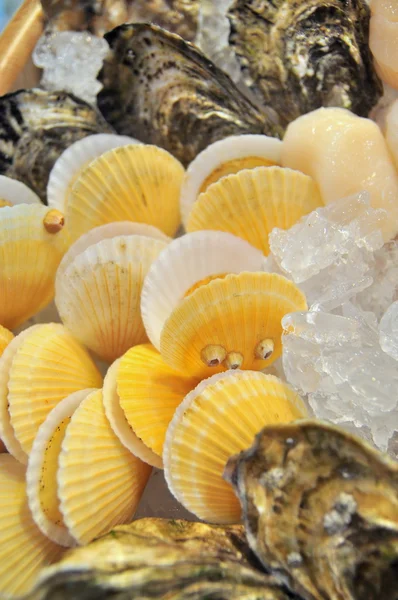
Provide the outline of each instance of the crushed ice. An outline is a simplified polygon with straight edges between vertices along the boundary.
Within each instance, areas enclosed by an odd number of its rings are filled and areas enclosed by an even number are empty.
[[[96,97],[103,85],[95,78],[101,68],[109,47],[105,39],[94,36],[87,32],[72,32],[68,31],[56,32],[49,31],[42,36],[37,44],[33,53],[33,60],[35,65],[43,69],[43,73],[41,81],[41,86],[50,91],[64,91],[72,93],[91,104],[96,103]]]
[[[296,282],[305,293],[310,307],[308,311],[288,314],[283,318],[283,369],[287,380],[307,398],[310,406],[317,417],[336,423],[369,439],[382,450],[387,450],[389,442],[398,428],[398,240],[384,244],[379,228],[386,215],[385,211],[370,207],[369,194],[365,192],[318,209],[302,219],[288,231],[274,229],[270,236],[271,253],[266,262],[266,270],[279,272]]]

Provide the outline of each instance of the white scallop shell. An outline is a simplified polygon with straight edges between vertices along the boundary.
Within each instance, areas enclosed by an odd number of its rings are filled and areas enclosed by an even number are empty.
[[[50,173],[47,189],[47,197],[49,206],[64,212],[67,200],[66,196],[69,184],[87,164],[104,153],[114,148],[132,144],[140,144],[141,142],[132,137],[113,134],[94,134],[77,141],[67,148],[60,156],[55,163]]]
[[[180,207],[183,225],[186,227],[190,211],[199,194],[199,191],[203,182],[218,166],[228,161],[251,156],[261,157],[280,164],[281,156],[282,142],[278,139],[263,135],[258,135],[246,134],[248,135],[231,136],[210,145],[196,156],[187,169],[181,190],[180,203]]]
[[[174,240],[161,253],[151,266],[145,279],[141,297],[141,312],[145,328],[148,336],[153,345],[159,350],[161,333],[166,320],[190,287],[208,276],[229,273],[238,273],[242,271],[261,271],[264,263],[264,256],[261,251],[251,246],[248,242],[229,233],[214,231],[198,231]]]
[[[39,197],[27,186],[23,183],[15,179],[0,174],[0,200],[5,200],[9,202],[13,205],[22,204],[42,204]]]

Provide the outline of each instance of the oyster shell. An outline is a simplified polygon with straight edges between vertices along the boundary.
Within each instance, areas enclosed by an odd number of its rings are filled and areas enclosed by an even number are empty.
[[[241,94],[230,79],[193,46],[181,38],[158,27],[146,24],[125,24],[104,35],[111,50],[98,77],[104,86],[98,95],[98,105],[105,118],[120,133],[136,137],[142,141],[160,146],[172,153],[184,164],[190,163],[197,154],[211,143],[230,135],[246,133],[264,133],[278,137],[279,129],[268,116],[261,114],[255,106]]]
[[[26,184],[38,194],[44,203],[46,199],[46,187],[50,171],[59,155],[74,142],[92,133],[111,132],[112,128],[103,119],[89,104],[66,92],[48,92],[37,89],[15,91],[0,98],[0,173],[19,180]]]
[[[382,94],[381,83],[375,71],[368,44],[370,12],[365,0],[267,0],[260,2],[256,0],[234,0],[227,15],[231,26],[229,38],[230,47],[234,50],[241,69],[244,82],[261,102],[275,107],[284,125],[303,114],[322,106],[335,106],[347,108],[361,116],[367,116]]]
[[[234,486],[241,501],[247,537],[250,545],[264,565],[287,582],[290,588],[307,600],[397,600],[398,532],[398,465],[357,438],[338,428],[314,421],[301,421],[294,424],[266,427],[257,437],[252,448],[231,459],[227,466],[225,476]]]
[[[63,560],[53,567],[43,571],[36,592],[29,596],[30,600],[71,600],[117,598],[130,600],[156,598],[175,600],[212,598],[220,600],[288,600],[292,598],[273,577],[265,574],[256,568],[257,561],[248,548],[242,526],[221,527],[179,520],[141,519],[129,525],[117,527],[109,534],[84,547],[69,552]]]
[[[65,8],[65,0],[40,0],[48,16],[53,17],[51,24],[53,28],[60,30],[76,29],[83,30],[88,30],[97,35],[102,35],[111,29],[126,22],[152,22],[180,35],[188,40],[193,40],[196,33],[200,0],[73,0],[69,0]]]

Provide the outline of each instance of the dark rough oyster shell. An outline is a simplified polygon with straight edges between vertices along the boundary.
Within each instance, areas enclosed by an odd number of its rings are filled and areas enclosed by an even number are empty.
[[[231,459],[226,469],[226,476],[234,486],[241,501],[247,537],[251,547],[260,559],[275,575],[279,574],[292,590],[308,600],[396,600],[398,596],[398,464],[372,449],[360,440],[338,428],[317,422],[303,421],[295,424],[266,427],[257,437],[252,448]]]
[[[32,600],[79,600],[115,598],[122,600],[161,598],[169,600],[193,600],[206,598],[217,600],[289,600],[291,597],[274,578],[257,570],[257,562],[247,545],[242,526],[221,527],[179,520],[141,519],[129,525],[117,527],[109,534],[100,538],[89,545],[69,552],[59,563],[44,570],[37,589],[28,597]]]
[[[303,114],[323,106],[334,106],[346,108],[361,116],[367,116],[382,94],[382,85],[376,74],[368,44],[370,11],[365,0],[259,0],[235,0],[228,13],[231,29],[229,40],[241,65],[245,82],[261,102],[271,106],[277,111],[282,123],[286,124]]]
[[[103,132],[111,132],[112,128],[104,120],[89,104],[66,92],[48,92],[38,89],[31,90],[22,90],[0,97],[0,173],[22,181],[37,193],[44,203],[46,199],[46,189],[49,174],[54,163],[61,153],[74,142],[88,135]]]
[[[169,151],[186,165],[203,149],[213,142],[233,134],[254,133],[278,134],[278,127],[260,113],[252,103],[244,97],[229,78],[193,46],[182,39],[157,27],[145,24],[128,24],[116,28],[104,37],[112,48],[98,77],[104,86],[98,95],[98,105],[105,118],[121,134],[134,136],[144,142],[158,145]]]

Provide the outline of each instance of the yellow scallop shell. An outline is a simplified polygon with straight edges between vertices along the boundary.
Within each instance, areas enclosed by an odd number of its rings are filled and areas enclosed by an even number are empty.
[[[38,312],[50,302],[54,294],[54,284],[56,270],[68,245],[68,237],[63,227],[63,216],[57,211],[49,210],[47,206],[33,204],[29,205],[23,204],[10,207],[4,207],[0,209],[0,324],[12,330]]]
[[[224,177],[201,194],[193,206],[188,222],[187,231],[191,232],[199,230],[217,230],[229,232],[247,241],[268,255],[270,251],[268,237],[274,227],[288,229],[303,216],[311,212],[323,204],[317,185],[310,177],[298,171],[274,166],[276,167],[261,167],[250,170],[246,170]]]
[[[14,337],[13,333],[1,325],[0,326],[0,358],[3,353],[5,349]]]
[[[126,448],[133,454],[148,464],[162,469],[163,465],[161,457],[153,452],[136,434],[129,423],[123,410],[120,404],[120,400],[117,389],[117,375],[119,366],[121,359],[117,359],[109,368],[104,379],[103,392],[103,402],[107,418],[115,434]]]
[[[22,333],[22,342],[13,357],[8,372],[8,393],[7,398],[11,423],[15,436],[27,458],[38,430],[52,408],[65,397],[78,390],[102,386],[102,378],[88,353],[61,324],[47,323],[30,328]]]
[[[43,535],[34,522],[29,509],[26,493],[25,474],[25,467],[18,462],[14,457],[5,454],[0,456],[0,597],[4,599],[20,598],[31,591],[42,568],[55,562],[60,559],[63,549]]]
[[[258,431],[267,424],[286,423],[304,417],[307,412],[304,402],[284,383],[274,376],[252,371],[228,371],[203,381],[188,395],[177,409],[167,432],[163,455],[165,475],[170,490],[183,506],[203,520],[218,523],[234,523],[240,520],[241,506],[232,488],[222,477],[225,466],[229,457],[249,447]]]
[[[200,382],[197,378],[189,377],[177,372],[166,364],[157,350],[149,344],[132,347],[120,360],[117,376],[117,389],[121,407],[131,428],[144,444],[161,458],[164,440],[167,428],[177,407],[188,393]]]
[[[102,391],[98,390],[90,394],[80,405],[74,413],[67,428],[59,458],[58,485],[61,512],[70,533],[79,544],[89,543],[94,538],[109,531],[116,525],[131,521],[151,471],[150,467],[132,454],[123,446],[113,431],[106,416],[102,398]]]
[[[148,340],[142,320],[140,304],[143,281],[152,263],[167,245],[167,241],[138,235],[122,235],[117,237],[103,240],[87,248],[72,260],[68,266],[57,275],[55,301],[62,321],[77,339],[93,351],[102,359],[111,363],[134,345]]]
[[[177,306],[166,321],[161,334],[160,351],[165,361],[173,368],[187,375],[203,378],[230,367],[230,362],[240,355],[239,367],[243,369],[262,370],[281,355],[282,317],[288,313],[307,309],[305,296],[294,284],[282,276],[272,273],[244,273],[230,274],[221,279],[216,279],[198,288]]]
[[[173,236],[180,223],[179,199],[180,189],[185,169],[171,154],[160,148],[148,145],[132,145],[117,148],[109,151],[93,161],[83,170],[72,189],[66,210],[67,222],[74,240],[84,233],[93,228],[110,222],[127,220],[154,225],[168,235]]]
[[[73,393],[62,400],[52,409],[40,427],[34,441],[29,458],[26,476],[28,500],[31,513],[36,524],[43,534],[53,541],[63,546],[73,546],[77,543],[69,533],[63,521],[63,517],[60,511],[57,484],[58,461],[62,443],[65,436],[66,429],[75,410],[86,397],[95,390],[91,389],[85,389]]]

